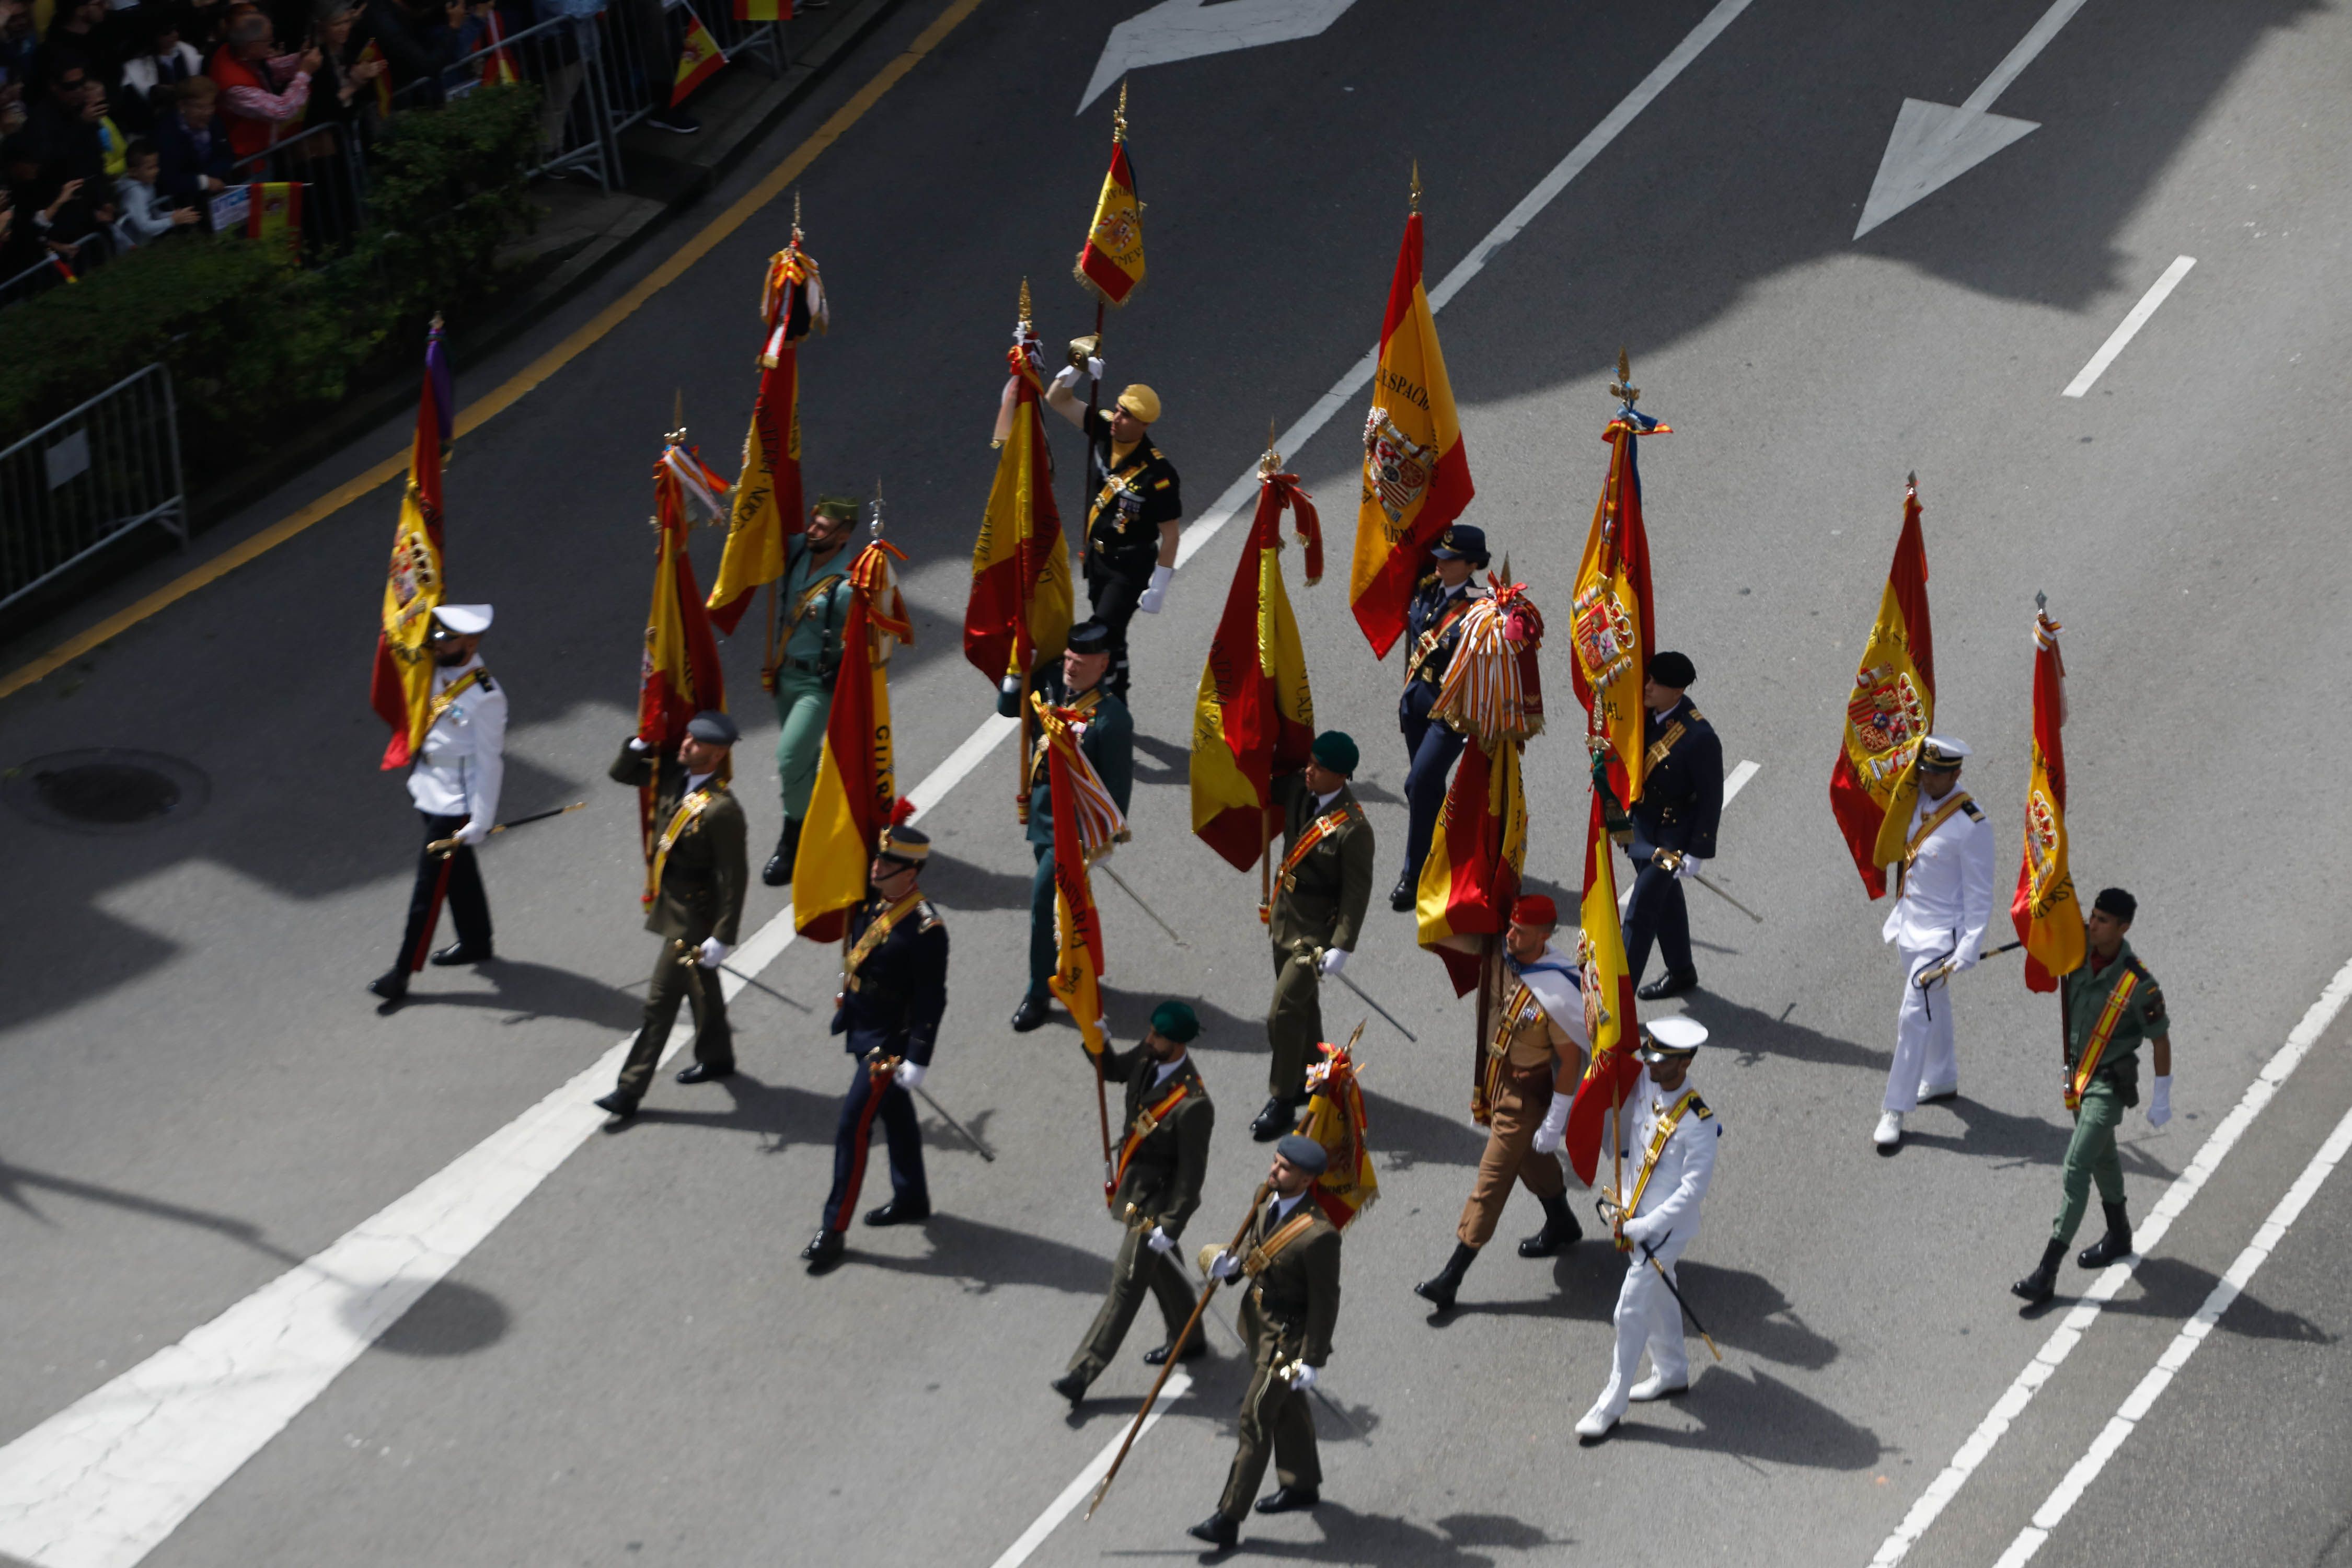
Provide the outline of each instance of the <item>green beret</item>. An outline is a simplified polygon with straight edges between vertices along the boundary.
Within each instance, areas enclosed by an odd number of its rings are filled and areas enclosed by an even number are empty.
[[[1171,1000],[1161,1003],[1151,1014],[1150,1027],[1165,1038],[1179,1044],[1188,1044],[1200,1034],[1200,1025],[1193,1007],[1181,1001]]]
[[[1314,761],[1331,772],[1350,777],[1360,761],[1358,744],[1346,733],[1336,731],[1327,731],[1315,739],[1310,751]]]

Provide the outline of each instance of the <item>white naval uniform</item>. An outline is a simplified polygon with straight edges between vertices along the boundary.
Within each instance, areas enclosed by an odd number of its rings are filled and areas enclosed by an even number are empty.
[[[1950,959],[1956,971],[1974,967],[1993,910],[1994,853],[1990,825],[1964,807],[1949,816],[1923,844],[1883,928],[1883,941],[1895,943],[1904,959],[1905,977],[1895,1047],[1883,1104],[1885,1110],[1907,1113],[1916,1108],[1921,1084],[1953,1085],[1958,1079],[1951,994],[1948,984],[1939,980],[1924,991],[1912,982],[1921,971]],[[1928,800],[1923,793],[1906,827],[1906,843],[1944,802]]]
[[[415,807],[429,816],[462,816],[487,829],[495,823],[503,777],[503,745],[509,704],[504,689],[493,680],[487,688],[479,682],[461,693],[428,731],[407,783]],[[453,682],[482,666],[478,654],[460,668],[435,669],[431,694],[437,699]]]
[[[1645,1242],[1668,1276],[1699,1227],[1701,1205],[1714,1173],[1721,1123],[1711,1117],[1702,1119],[1696,1105],[1685,1112],[1655,1162],[1635,1212],[1623,1227],[1634,1243],[1613,1316],[1615,1341],[1612,1373],[1596,1408],[1614,1420],[1627,1410],[1635,1373],[1645,1347],[1654,1373],[1669,1389],[1689,1384],[1681,1308],[1641,1248]],[[1645,1150],[1657,1125],[1693,1085],[1687,1078],[1675,1091],[1660,1090],[1645,1068],[1627,1104],[1634,1110],[1627,1152],[1637,1159]]]

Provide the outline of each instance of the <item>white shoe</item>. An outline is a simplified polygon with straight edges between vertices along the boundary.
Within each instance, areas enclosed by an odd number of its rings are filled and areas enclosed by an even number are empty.
[[[1688,1384],[1686,1379],[1668,1384],[1662,1374],[1654,1373],[1635,1384],[1630,1392],[1630,1399],[1636,1403],[1645,1403],[1680,1394],[1687,1391]]]
[[[1617,1422],[1618,1416],[1608,1409],[1605,1402],[1594,1406],[1575,1424],[1574,1431],[1580,1438],[1589,1442],[1603,1437]]]
[[[1918,1087],[1916,1100],[1922,1103],[1954,1097],[1959,1092],[1957,1079],[1939,1084],[1922,1081]]]
[[[1881,1150],[1891,1152],[1900,1145],[1903,1135],[1903,1112],[1891,1110],[1884,1110],[1874,1133],[1874,1142]]]

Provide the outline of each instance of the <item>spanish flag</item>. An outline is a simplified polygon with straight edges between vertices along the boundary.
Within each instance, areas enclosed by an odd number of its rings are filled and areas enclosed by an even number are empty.
[[[1572,1101],[1564,1144],[1579,1179],[1589,1185],[1593,1180],[1608,1124],[1633,1089],[1643,1068],[1633,1054],[1639,1042],[1633,980],[1624,952],[1612,855],[1601,793],[1595,789],[1587,841],[1579,944],[1584,1020],[1593,1051]]]
[[[673,440],[666,446],[654,471],[658,539],[654,589],[646,628],[636,736],[656,752],[674,752],[696,712],[725,708],[722,671],[710,624],[696,580],[687,542],[689,531],[688,498],[712,521],[724,513],[728,486],[694,452]],[[656,828],[654,819],[654,785],[649,782],[639,790],[641,846],[649,868],[653,862]],[[656,891],[649,885],[643,898],[649,904]]]
[[[754,22],[776,22],[791,19],[794,14],[793,0],[733,0],[732,14],[737,20]]]
[[[1119,108],[1115,114],[1112,154],[1087,237],[1077,258],[1074,274],[1077,281],[1112,306],[1122,306],[1145,279],[1146,265],[1139,202],[1133,168],[1126,147],[1125,86],[1122,82]]]
[[[1311,1102],[1300,1133],[1323,1146],[1328,1157],[1326,1169],[1310,1188],[1316,1202],[1334,1228],[1344,1229],[1379,1197],[1378,1179],[1368,1141],[1368,1121],[1364,1099],[1349,1048],[1325,1043],[1318,1047],[1322,1059],[1309,1066],[1305,1078]]]
[[[1196,699],[1190,781],[1193,833],[1238,869],[1246,870],[1263,856],[1274,826],[1271,778],[1304,766],[1314,737],[1314,713],[1303,647],[1280,566],[1282,512],[1288,508],[1306,556],[1306,582],[1312,587],[1322,575],[1322,544],[1318,516],[1295,474],[1278,471],[1278,456],[1269,451],[1260,467],[1261,485],[1256,510],[1204,664]]]
[[[524,79],[511,51],[505,47],[506,32],[504,23],[494,6],[487,12],[486,24],[488,47],[494,51],[484,63],[479,80],[486,85],[517,85]]]
[[[2061,731],[2065,718],[2064,675],[2057,637],[2062,627],[2044,614],[2037,613],[2034,633],[2036,647],[2033,685],[2032,770],[2024,813],[2024,852],[2012,904],[2012,921],[2027,952],[2023,974],[2029,989],[2042,993],[2057,989],[2057,978],[2083,963],[2086,941],[2084,919],[2069,868],[2065,819],[2066,781]]]
[[[826,329],[828,313],[817,265],[801,250],[801,231],[796,222],[788,247],[772,258],[763,289],[762,317],[767,334],[761,358],[761,376],[735,489],[727,542],[709,603],[711,618],[722,633],[732,635],[757,588],[783,575],[786,542],[806,528],[802,488],[797,342]]]
[[[381,608],[379,639],[372,680],[371,705],[393,730],[380,766],[386,771],[409,764],[427,732],[434,664],[426,647],[434,609],[444,601],[442,468],[455,415],[452,378],[438,317],[429,331],[410,470],[402,500]]]
[[[246,237],[281,247],[287,260],[299,263],[300,254],[303,185],[299,183],[265,183],[247,185],[248,201],[246,216]]]
[[[1053,801],[1055,874],[1059,950],[1056,973],[1048,979],[1048,990],[1066,1006],[1079,1027],[1085,1049],[1097,1057],[1107,1048],[1098,980],[1106,971],[1104,938],[1099,913],[1091,894],[1090,865],[1113,845],[1129,837],[1123,815],[1078,745],[1073,712],[1048,706],[1042,713],[1047,742],[1048,781]]]
[[[845,932],[846,912],[868,896],[867,868],[898,801],[887,667],[896,645],[912,643],[913,630],[890,562],[906,558],[893,546],[878,538],[866,545],[850,565],[852,601],[842,629],[842,653],[814,785],[793,865],[794,921],[798,934],[816,941],[837,942]]]
[[[993,683],[1008,675],[1025,676],[1038,658],[1060,656],[1071,626],[1073,597],[1067,551],[1052,490],[1052,463],[1042,424],[1043,362],[1040,342],[1031,325],[1027,284],[1024,280],[1019,342],[1008,353],[1010,374],[1001,402],[996,435],[999,449],[998,468],[975,544],[963,641],[967,658]]]
[[[1350,606],[1376,655],[1383,658],[1406,627],[1406,607],[1417,583],[1429,568],[1429,551],[1475,495],[1453,397],[1423,284],[1422,219],[1416,206],[1406,225],[1381,330],[1371,406],[1364,430],[1365,459],[1350,580]]]
[[[1883,867],[1900,859],[1917,790],[1916,766],[1920,742],[1932,729],[1935,687],[1921,512],[1915,475],[1906,481],[1903,522],[1876,622],[1863,650],[1847,707],[1842,746],[1829,784],[1833,813],[1871,899],[1887,890]]]
[[[703,83],[727,64],[724,53],[690,5],[680,3],[685,16],[685,33],[675,73],[671,106],[681,104]]]
[[[1610,792],[1627,805],[1639,799],[1643,781],[1643,686],[1654,643],[1654,617],[1637,457],[1638,437],[1672,430],[1627,405],[1607,426],[1602,437],[1612,447],[1606,478],[1580,562],[1571,612],[1574,687],[1588,716],[1587,743],[1596,760],[1605,759]]]

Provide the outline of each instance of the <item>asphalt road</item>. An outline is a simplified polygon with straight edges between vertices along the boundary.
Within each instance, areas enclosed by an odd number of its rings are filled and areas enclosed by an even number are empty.
[[[2191,1161],[2352,952],[2351,859],[2334,781],[2351,759],[2342,5],[2223,0],[2092,4],[1998,98],[2041,129],[1875,231],[1851,237],[1901,100],[1957,104],[2045,7],[2015,0],[1863,8],[1756,1],[1448,303],[1439,321],[1479,494],[1472,513],[1555,617],[1585,530],[1617,346],[1675,432],[1643,454],[1663,641],[1692,655],[1727,756],[1761,768],[1727,812],[1717,870],[1769,921],[1755,925],[1694,894],[1704,989],[1685,1000],[1715,1034],[1696,1078],[1727,1127],[1706,1225],[1682,1273],[1726,1356],[1688,1397],[1580,1450],[1568,1432],[1604,1379],[1615,1264],[1591,1247],[1538,1266],[1495,1247],[1432,1325],[1409,1289],[1450,1247],[1481,1140],[1461,1112],[1468,1011],[1450,996],[1405,918],[1378,909],[1354,973],[1422,1038],[1411,1046],[1375,1019],[1364,1043],[1383,1197],[1347,1241],[1346,1301],[1322,1420],[1328,1501],[1313,1517],[1252,1523],[1252,1550],[1310,1562],[1473,1565],[1559,1561],[1868,1563],[2063,1321],[2005,1292],[2039,1253],[2065,1139],[2052,1068],[2055,1008],[2017,984],[2012,958],[1967,978],[1958,998],[1964,1094],[1882,1161],[1869,1146],[1900,984],[1825,805],[1841,709],[1915,468],[1927,507],[1942,728],[1976,745],[1968,782],[2000,826],[2000,887],[2026,762],[2032,594],[2067,624],[2074,874],[2142,900],[2137,945],[2177,1017],[2177,1121],[2126,1152],[2137,1213]],[[489,657],[513,698],[511,809],[590,806],[485,855],[500,961],[422,981],[386,1020],[359,987],[387,963],[415,833],[365,708],[389,488],[0,705],[0,767],[89,746],[163,752],[210,780],[202,810],[137,835],[71,834],[0,812],[0,852],[23,894],[0,915],[0,1444],[280,1279],[595,1064],[631,1028],[655,942],[637,927],[635,831],[603,769],[630,725],[651,544],[646,477],[675,395],[721,468],[731,468],[754,378],[760,267],[787,230],[777,202],[562,371],[461,444],[448,478],[451,576],[499,609]],[[151,1554],[156,1563],[992,1563],[1114,1437],[1149,1381],[1131,1356],[1073,1418],[1045,1387],[1085,1330],[1116,1238],[1089,1197],[1096,1133],[1076,1036],[1061,1022],[1015,1037],[1004,1027],[1022,986],[1027,856],[1001,749],[925,815],[953,938],[950,1019],[930,1087],[999,1156],[926,1118],[940,1215],[922,1233],[857,1231],[852,1261],[822,1281],[791,1256],[814,1226],[848,1065],[824,1033],[833,961],[794,944],[736,1009],[745,1072],[684,1090],[664,1081],[625,1133],[591,1139]],[[1412,158],[1423,172],[1433,284],[1554,168],[1713,8],[1692,0],[1634,9],[1359,1],[1320,37],[1139,71],[1130,103],[1152,281],[1110,334],[1112,377],[1146,379],[1197,517],[1360,357],[1379,326]],[[824,262],[836,323],[803,354],[811,484],[891,497],[919,643],[893,677],[903,782],[921,779],[990,708],[956,638],[1003,350],[1022,276],[1050,342],[1092,324],[1066,278],[1101,174],[1108,104],[1071,117],[1115,16],[1036,0],[986,0],[807,170],[811,250]],[[2350,1528],[2340,1344],[2347,1202],[2338,1174],[2053,1536],[2039,1561],[2338,1563]],[[1215,535],[1139,629],[1137,837],[1117,865],[1186,937],[1179,948],[1106,886],[1111,1019],[1130,1038],[1165,994],[1198,1000],[1223,1125],[1200,1230],[1229,1225],[1260,1168],[1265,958],[1250,880],[1186,833],[1185,748],[1200,663],[1241,531]],[[2084,1451],[2352,1103],[2338,1022],[1919,1540],[1910,1561],[1991,1563]],[[1140,1444],[1111,1501],[1027,1559],[1041,1564],[1178,1552],[1213,1504],[1241,1369],[1221,1353]],[[1394,669],[1376,668],[1347,614],[1343,574],[1294,595],[1324,722],[1364,742],[1361,791],[1392,874],[1403,823]],[[1528,752],[1531,882],[1573,891],[1584,825],[1572,739]],[[940,13],[912,0],[705,212],[718,211]],[[1292,456],[1345,552],[1361,397]],[[661,244],[490,363],[459,365],[460,403],[481,397],[651,269]],[[728,648],[755,845],[775,830],[757,647]],[[199,544],[200,557],[318,495],[400,443],[380,432]],[[2088,396],[2059,394],[2176,256],[2198,259]]]

